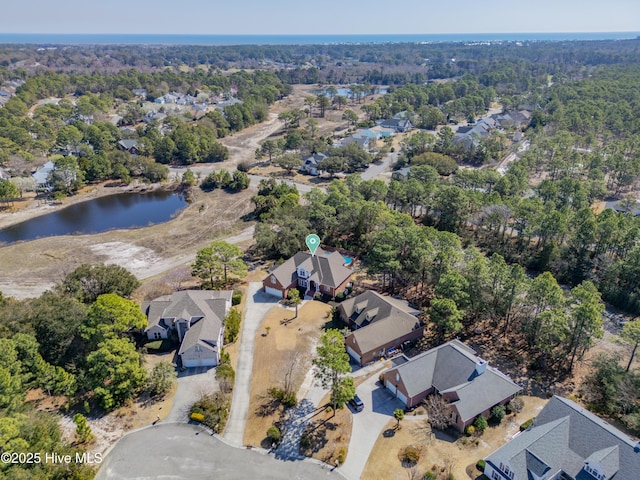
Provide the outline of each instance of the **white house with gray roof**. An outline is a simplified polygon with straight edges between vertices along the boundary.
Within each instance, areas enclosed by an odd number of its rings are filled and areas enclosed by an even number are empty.
[[[232,291],[188,290],[173,293],[142,304],[142,309],[148,318],[148,327],[145,332],[149,340],[166,339],[170,337],[171,332],[175,332],[180,343],[178,354],[184,367],[214,366],[218,364],[223,341],[224,326],[223,322],[232,305]]]
[[[597,416],[575,403],[565,398],[554,396],[541,411],[527,430],[515,437],[508,443],[487,457],[484,473],[491,480],[637,480],[640,476],[640,444]]]
[[[489,366],[487,362],[476,355],[474,350],[458,340],[453,340],[421,354],[402,364],[383,373],[384,385],[409,408],[415,407],[428,396],[434,394],[440,395],[449,405],[452,425],[461,432],[480,415],[488,417],[492,408],[500,404],[507,404],[522,388],[513,382],[508,376]]]

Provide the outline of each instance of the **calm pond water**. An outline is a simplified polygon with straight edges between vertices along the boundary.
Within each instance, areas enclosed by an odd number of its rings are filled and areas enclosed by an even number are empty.
[[[0,230],[0,245],[21,241],[33,240],[42,237],[73,234],[85,234],[98,233],[114,229],[125,229],[148,226],[154,224],[166,222],[178,214],[188,204],[183,196],[168,191],[155,191],[147,193],[124,193],[111,195],[75,204],[65,208]]]

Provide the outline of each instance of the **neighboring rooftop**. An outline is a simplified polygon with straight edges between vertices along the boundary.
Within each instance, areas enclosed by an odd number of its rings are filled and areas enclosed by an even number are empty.
[[[440,394],[456,392],[458,400],[450,403],[456,406],[459,414],[463,421],[467,421],[520,391],[521,387],[516,384],[508,377],[494,368],[488,366],[486,362],[475,355],[475,351],[458,340],[453,340],[419,355],[395,369],[400,376],[409,396],[413,397],[428,390],[433,386]],[[477,373],[479,367],[483,373]]]
[[[490,455],[486,460],[488,466],[506,480],[536,478],[540,480],[547,480],[553,478],[560,472],[565,472],[563,478],[570,478],[578,480],[597,479],[600,474],[603,480],[637,480],[640,475],[640,450],[638,441],[629,437],[602,419],[575,403],[565,398],[554,396],[541,411],[530,428]],[[505,476],[503,466],[507,466],[515,477]]]

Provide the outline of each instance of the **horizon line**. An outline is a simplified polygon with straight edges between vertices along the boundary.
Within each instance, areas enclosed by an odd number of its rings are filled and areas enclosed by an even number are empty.
[[[640,30],[586,30],[582,31],[560,30],[554,30],[552,31],[485,31],[463,32],[412,32],[408,33],[404,32],[366,33],[176,33],[154,32],[139,33],[133,32],[75,32],[71,33],[65,32],[0,32],[0,35],[120,35],[139,36],[152,35],[175,36],[289,36],[360,36],[403,35],[407,36],[414,35],[476,35],[497,34],[506,35],[529,34],[621,34],[629,33],[630,34],[640,33]]]

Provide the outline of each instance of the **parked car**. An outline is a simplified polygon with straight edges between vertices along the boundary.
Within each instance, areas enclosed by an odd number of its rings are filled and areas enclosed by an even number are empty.
[[[356,394],[353,399],[350,400],[349,403],[357,413],[364,409],[364,405],[362,401],[357,394]]]

